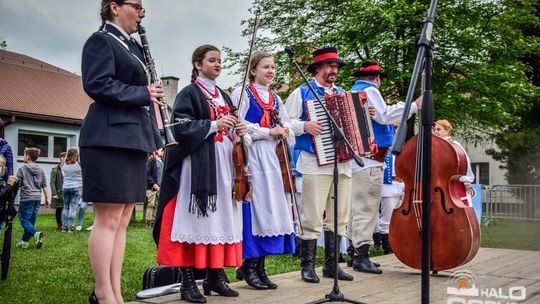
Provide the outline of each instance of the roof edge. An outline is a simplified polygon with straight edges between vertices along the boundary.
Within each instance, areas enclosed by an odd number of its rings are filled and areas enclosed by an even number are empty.
[[[76,125],[81,126],[83,119],[76,119],[63,117],[44,115],[29,113],[14,111],[3,111],[2,115],[9,116],[15,116],[15,123],[17,118],[23,118],[46,122],[54,122],[62,124],[72,125]]]

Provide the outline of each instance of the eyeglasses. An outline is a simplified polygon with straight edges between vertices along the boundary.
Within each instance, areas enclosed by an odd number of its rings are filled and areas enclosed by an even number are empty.
[[[125,2],[121,5],[128,5],[132,7],[139,13],[143,13],[143,14],[145,13],[145,9],[140,5],[136,3],[126,2]]]

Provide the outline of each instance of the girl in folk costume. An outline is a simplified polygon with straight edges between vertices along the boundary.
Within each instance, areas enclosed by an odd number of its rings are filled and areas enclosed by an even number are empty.
[[[472,207],[472,198],[475,194],[474,188],[473,188],[471,183],[474,182],[475,177],[471,166],[470,159],[465,150],[460,143],[453,139],[450,134],[453,128],[449,121],[444,119],[442,120],[437,120],[434,124],[433,130],[433,134],[434,134],[446,140],[455,144],[461,148],[465,154],[467,159],[467,171],[466,175],[460,176],[459,181],[463,183],[465,187],[466,191],[466,197],[461,198],[462,202],[467,206]]]
[[[217,86],[215,80],[221,73],[221,53],[215,46],[203,45],[194,50],[192,61],[193,67],[192,82],[177,95],[172,115],[172,121],[179,123],[173,127],[174,137],[179,144],[167,150],[154,236],[158,246],[157,263],[181,267],[183,282],[180,290],[181,298],[194,303],[205,303],[206,299],[198,290],[194,277],[194,268],[207,268],[207,276],[203,283],[204,294],[209,296],[212,290],[223,296],[232,297],[239,296],[237,292],[228,287],[222,268],[240,266],[242,253],[242,205],[232,200],[233,175],[232,150],[236,135],[243,135],[246,131],[246,124],[237,124],[237,119],[229,113],[231,104],[230,98]]]
[[[266,52],[255,52],[249,64],[249,74],[250,84],[246,86],[241,108],[240,117],[248,123],[247,132],[252,141],[249,150],[248,165],[252,176],[253,194],[252,201],[243,203],[243,254],[244,260],[241,267],[236,272],[238,279],[245,279],[248,284],[257,289],[274,289],[278,286],[268,279],[265,269],[265,257],[269,255],[294,253],[294,235],[291,208],[285,195],[280,165],[276,152],[276,148],[281,139],[287,139],[290,145],[294,143],[294,136],[288,127],[289,119],[280,98],[268,88],[275,76],[275,67],[273,55]],[[242,88],[237,88],[232,94],[233,103],[239,104]]]

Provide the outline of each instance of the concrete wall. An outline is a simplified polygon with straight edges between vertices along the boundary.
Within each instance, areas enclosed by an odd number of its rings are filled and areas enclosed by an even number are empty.
[[[493,143],[488,143],[480,145],[468,144],[461,142],[466,150],[470,159],[471,163],[489,163],[489,186],[498,185],[504,185],[508,184],[505,175],[506,171],[499,168],[502,163],[493,159],[492,157],[486,154],[485,150],[492,148],[496,148],[496,145]],[[474,172],[476,176],[479,172]]]
[[[162,83],[164,92],[164,99],[169,106],[173,107],[176,96],[178,92],[178,78],[174,77],[164,77],[162,78],[161,79]]]

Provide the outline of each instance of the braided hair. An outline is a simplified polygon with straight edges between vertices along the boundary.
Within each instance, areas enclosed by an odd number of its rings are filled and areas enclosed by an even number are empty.
[[[194,83],[198,75],[198,71],[196,68],[195,63],[197,63],[202,64],[202,60],[203,61],[206,54],[207,53],[211,51],[216,51],[220,52],[220,50],[216,47],[212,45],[201,45],[194,50],[192,57],[192,63],[193,69],[192,67],[191,82]]]
[[[99,29],[102,30],[106,22],[112,20],[113,16],[111,11],[110,4],[113,2],[119,5],[120,6],[124,4],[125,0],[102,0],[101,5],[100,16],[102,21],[101,25]]]

